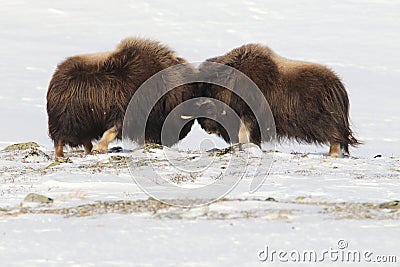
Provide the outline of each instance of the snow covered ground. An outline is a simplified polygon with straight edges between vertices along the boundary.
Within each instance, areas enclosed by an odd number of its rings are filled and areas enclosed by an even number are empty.
[[[314,250],[320,255],[331,248],[340,252],[354,250],[374,252],[369,266],[397,266],[396,263],[381,263],[376,256],[397,256],[397,265],[400,259],[397,247],[400,234],[399,208],[400,188],[400,111],[398,87],[400,83],[400,16],[400,1],[305,1],[263,1],[259,0],[219,1],[116,1],[29,1],[15,0],[1,3],[0,15],[0,115],[2,126],[0,133],[0,149],[14,143],[34,141],[42,146],[36,149],[0,151],[0,261],[2,266],[220,266],[298,265],[269,258],[264,262],[259,259],[267,245],[270,251]],[[266,44],[285,57],[316,62],[327,65],[342,77],[350,96],[353,128],[365,145],[351,150],[353,158],[333,159],[323,156],[329,148],[294,144],[283,144],[277,147],[272,168],[263,186],[253,194],[248,193],[250,178],[245,176],[237,187],[221,201],[205,206],[188,208],[170,207],[148,198],[134,182],[124,161],[127,153],[87,156],[75,151],[68,152],[71,161],[52,166],[52,145],[47,133],[45,98],[48,83],[57,64],[64,58],[72,55],[113,49],[119,41],[128,36],[149,37],[163,41],[190,61],[200,61],[223,53],[245,43],[254,42]],[[198,150],[199,140],[207,136],[197,125],[189,136],[178,145],[182,149]],[[30,193],[37,193],[53,199],[52,203],[40,204],[22,200]],[[192,185],[194,177],[170,177],[181,184]],[[318,265],[342,266],[344,261],[324,259]],[[258,169],[259,174],[267,173],[270,167],[266,164]],[[227,155],[216,158],[221,163],[228,162]],[[220,147],[224,142],[213,138]],[[154,161],[161,168],[163,161]]]

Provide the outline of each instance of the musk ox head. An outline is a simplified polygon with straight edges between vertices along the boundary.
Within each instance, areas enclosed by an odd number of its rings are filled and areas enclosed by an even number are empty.
[[[197,99],[193,108],[197,111],[191,113],[196,115],[198,122],[202,128],[209,134],[215,134],[223,139],[227,142],[237,142],[236,133],[239,128],[239,122],[240,120],[236,113],[228,106],[224,103],[214,98],[203,98],[205,97]]]
[[[201,81],[198,85],[196,95],[201,98],[197,101],[195,106],[202,115],[197,118],[200,125],[206,132],[219,135],[228,143],[246,142],[261,143],[261,135],[258,123],[263,122],[270,123],[271,116],[266,114],[269,109],[264,97],[253,81],[248,77],[237,69],[227,64],[223,64],[223,58],[219,57],[207,60],[199,66],[199,80]],[[247,137],[241,139],[242,133],[246,133]],[[253,127],[252,132],[248,131],[247,127]],[[257,118],[256,119],[255,113],[262,116]]]

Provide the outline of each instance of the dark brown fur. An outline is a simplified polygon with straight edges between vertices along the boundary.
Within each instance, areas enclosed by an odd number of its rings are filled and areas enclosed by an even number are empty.
[[[160,71],[171,66],[186,62],[181,58],[177,57],[173,51],[158,42],[145,39],[132,38],[124,40],[117,46],[116,50],[108,53],[75,56],[67,59],[58,66],[51,80],[47,94],[47,105],[49,134],[56,147],[66,145],[73,147],[84,145],[90,151],[92,147],[91,141],[100,138],[105,131],[116,125],[118,132],[117,138],[121,138],[121,131],[125,112],[128,104],[136,90],[150,77]],[[162,98],[154,108],[149,118],[146,130],[146,141],[160,143],[160,132],[163,121],[169,112],[177,105],[193,96],[193,89],[187,86],[180,86]],[[191,122],[183,128],[179,138],[183,138],[190,130]]]
[[[347,93],[342,83],[336,74],[328,68],[317,64],[288,60],[277,55],[268,47],[256,44],[248,44],[235,49],[222,56],[209,59],[207,61],[215,62],[233,67],[246,75],[259,87],[269,104],[275,120],[277,139],[293,139],[299,142],[322,144],[340,144],[341,148],[348,154],[348,146],[360,144],[353,136],[349,123],[349,101]],[[250,141],[259,145],[262,141],[259,129],[254,116],[249,108],[240,98],[226,89],[215,85],[203,84],[200,87],[200,95],[206,97],[212,97],[224,102],[234,109],[250,131]],[[226,131],[211,119],[199,119],[200,125],[207,131],[220,134],[227,141],[237,142],[229,138]],[[235,122],[237,130],[241,122]]]

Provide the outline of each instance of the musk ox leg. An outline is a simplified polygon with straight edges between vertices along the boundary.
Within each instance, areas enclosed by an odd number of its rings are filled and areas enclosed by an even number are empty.
[[[55,156],[56,160],[58,158],[62,158],[64,157],[63,148],[63,144],[61,142],[57,142],[55,146]]]
[[[250,133],[249,129],[248,129],[243,121],[241,121],[238,135],[239,143],[250,143]]]
[[[333,157],[340,158],[342,157],[341,150],[341,145],[339,143],[335,143],[331,142],[330,145],[330,150],[328,154],[328,156]]]
[[[349,149],[349,144],[341,144],[341,148],[343,155],[343,157],[348,157],[350,156]]]
[[[86,154],[91,154],[92,152],[92,150],[93,146],[91,141],[90,140],[86,140],[85,142],[84,140],[84,149]]]
[[[93,151],[95,151],[99,153],[107,153],[109,143],[115,139],[118,134],[118,130],[116,126],[113,126],[113,127],[104,132],[102,137],[98,143],[94,146]]]

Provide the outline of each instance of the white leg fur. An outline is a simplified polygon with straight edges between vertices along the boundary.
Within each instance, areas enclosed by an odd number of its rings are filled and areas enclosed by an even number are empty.
[[[239,143],[250,143],[250,133],[248,129],[243,122],[242,120],[240,126],[240,127],[238,135]]]
[[[341,158],[342,156],[340,144],[336,143],[331,143],[330,146],[330,152],[329,150],[328,156],[337,158]]]
[[[101,153],[107,153],[109,143],[115,139],[118,133],[118,131],[116,127],[114,126],[103,133],[103,135],[99,142],[94,146],[93,151],[95,151]]]

